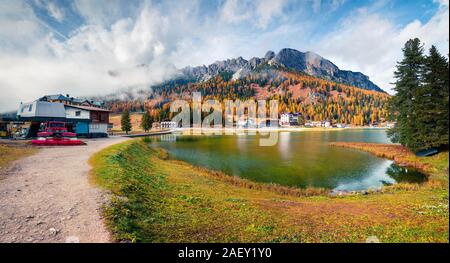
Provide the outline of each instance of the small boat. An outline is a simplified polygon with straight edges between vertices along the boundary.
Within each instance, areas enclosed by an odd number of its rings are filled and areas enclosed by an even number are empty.
[[[37,133],[38,138],[32,141],[32,145],[47,146],[63,146],[82,145],[85,143],[76,137],[76,133],[68,132],[67,130],[66,123],[62,122],[49,121],[43,124],[42,131]]]
[[[416,156],[423,157],[431,156],[436,154],[440,152],[439,151],[437,148],[428,148],[430,149],[426,149],[416,152]]]

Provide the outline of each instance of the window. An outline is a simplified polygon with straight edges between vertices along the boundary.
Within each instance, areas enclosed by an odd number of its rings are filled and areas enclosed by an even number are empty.
[[[28,108],[28,111],[31,112],[33,107],[33,104],[30,104]]]
[[[93,122],[98,122],[99,121],[99,117],[97,112],[91,112],[91,118]]]
[[[75,114],[75,116],[81,116],[81,111],[76,111]]]

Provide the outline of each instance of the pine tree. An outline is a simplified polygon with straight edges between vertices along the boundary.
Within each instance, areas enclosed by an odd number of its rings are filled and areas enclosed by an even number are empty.
[[[142,117],[141,122],[141,128],[146,132],[150,130],[152,126],[152,117],[147,109],[145,112]]]
[[[413,135],[413,140],[411,144],[412,148],[416,150],[426,149],[431,147],[448,148],[449,130],[449,85],[448,62],[446,58],[439,53],[435,46],[432,46],[429,51],[429,54],[426,58],[423,73],[423,84],[416,94],[414,104],[416,116],[416,123],[417,129]]]
[[[418,117],[416,112],[417,108],[414,105],[415,98],[418,94],[422,84],[421,80],[425,59],[423,53],[423,47],[419,39],[415,38],[407,41],[403,49],[402,49],[404,57],[402,61],[398,62],[394,74],[396,80],[394,89],[396,93],[392,98],[390,102],[391,117],[393,115],[397,123],[396,126],[388,131],[388,135],[393,142],[398,142],[405,146],[409,147],[413,150],[417,150],[414,140],[414,135],[418,132],[417,119]]]
[[[428,56],[424,57],[423,52],[423,47],[418,39],[408,40],[403,50],[404,56],[402,61],[397,64],[395,88],[396,93],[390,102],[390,106],[391,114],[397,122],[396,127],[388,131],[388,134],[394,142],[399,142],[414,151],[418,151],[434,147],[443,148],[448,148],[449,142],[449,72],[449,63],[446,57],[442,56],[434,46],[431,47]]]
[[[125,131],[127,135],[129,131],[131,131],[132,126],[131,123],[129,111],[128,109],[125,109],[122,114],[121,117],[121,127],[122,131]]]

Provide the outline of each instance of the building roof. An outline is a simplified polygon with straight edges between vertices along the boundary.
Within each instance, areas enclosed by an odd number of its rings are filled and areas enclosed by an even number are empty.
[[[105,109],[97,107],[88,106],[76,105],[65,105],[66,107],[70,107],[86,110],[91,111],[95,111],[110,112],[110,110]]]
[[[91,101],[91,103],[97,106],[103,106],[104,103],[99,101]]]
[[[46,95],[40,98],[39,100],[57,100],[70,101],[70,98],[67,97],[61,94],[56,94],[54,95]]]
[[[104,104],[100,101],[97,101],[85,99],[71,97],[67,95],[66,96],[61,94],[56,94],[54,95],[46,95],[40,98],[39,100],[55,100],[68,101],[72,102],[81,103],[79,104],[86,102],[93,105],[97,106],[101,106]]]
[[[88,100],[76,98],[71,98],[72,103],[73,102],[82,103],[87,101]]]

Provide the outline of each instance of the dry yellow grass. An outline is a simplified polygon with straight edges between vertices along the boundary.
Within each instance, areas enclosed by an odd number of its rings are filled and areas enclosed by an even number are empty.
[[[37,149],[23,144],[0,144],[0,169],[5,167],[9,165],[11,162],[24,157],[28,156],[37,152]]]
[[[130,113],[130,118],[132,126],[132,132],[141,132],[143,131],[141,127],[140,128],[141,119],[143,114],[141,113]],[[115,131],[121,131],[121,114],[111,114],[110,117],[110,123],[114,124],[112,130]]]

